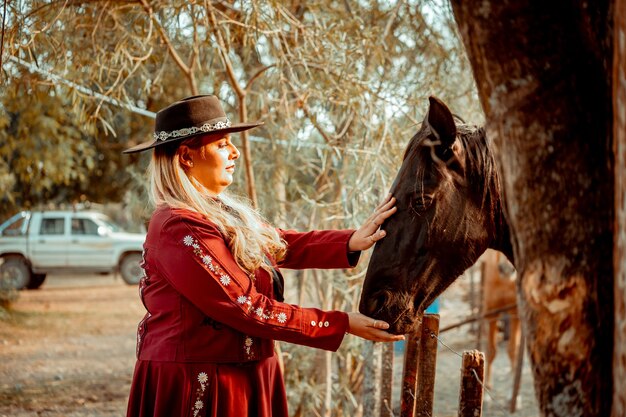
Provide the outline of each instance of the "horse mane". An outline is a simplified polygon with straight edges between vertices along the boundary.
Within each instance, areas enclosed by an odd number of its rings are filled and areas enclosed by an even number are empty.
[[[495,157],[493,153],[493,144],[486,135],[484,127],[480,127],[462,124],[457,126],[458,136],[465,150],[466,170],[466,179],[476,195],[482,192],[481,211],[491,219],[495,228],[493,246],[504,252],[513,262],[513,255],[508,232],[503,232],[508,229],[504,215],[502,186]]]
[[[473,125],[461,124],[457,126],[458,138],[462,144],[465,151],[466,171],[467,175],[466,179],[471,187],[477,192],[482,192],[482,197],[481,208],[487,208],[491,214],[497,209],[496,203],[501,202],[501,187],[495,159],[491,149],[491,145],[485,134],[485,129]],[[486,203],[490,206],[485,207]]]

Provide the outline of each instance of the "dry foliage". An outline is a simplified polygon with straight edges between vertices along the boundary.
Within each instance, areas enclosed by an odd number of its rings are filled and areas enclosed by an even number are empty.
[[[240,138],[247,170],[238,173],[236,191],[248,196],[276,226],[300,229],[357,227],[385,195],[401,161],[403,149],[423,118],[428,94],[438,95],[467,120],[478,121],[481,116],[476,104],[473,82],[447,6],[435,1],[350,2],[346,1],[164,1],[9,1],[4,51],[113,99],[155,111],[175,99],[194,94],[217,94],[234,120],[262,120],[265,125]],[[1,142],[0,183],[14,190],[1,201],[5,209],[55,199],[76,198],[75,187],[67,175],[85,176],[78,196],[99,200],[123,200],[139,221],[150,213],[141,190],[146,157],[119,157],[120,148],[146,140],[151,131],[152,121],[38,74],[34,75],[5,58],[0,109]],[[337,354],[331,355],[306,348],[283,345],[290,406],[295,415],[356,415],[361,412],[359,394],[362,383],[362,341],[348,337]],[[355,309],[367,256],[354,271],[308,271],[291,274],[290,301],[345,311]],[[40,193],[17,193],[16,186],[37,178],[20,164],[18,143],[27,137],[34,143],[49,143],[51,136],[77,164],[56,164],[60,178]],[[15,126],[42,126],[45,117],[57,118],[44,110],[29,114],[11,104],[25,102],[29,91],[38,91],[72,117],[61,122],[78,133],[69,135],[46,128],[39,134],[19,132]],[[100,195],[93,179],[98,176],[88,162],[94,148],[77,149],[84,142],[109,144],[98,151],[116,173],[125,176],[108,196]]]

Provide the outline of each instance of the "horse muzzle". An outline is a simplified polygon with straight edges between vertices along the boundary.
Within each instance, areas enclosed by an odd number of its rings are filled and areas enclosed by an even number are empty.
[[[362,296],[359,307],[359,311],[363,314],[378,320],[382,320],[386,322],[390,325],[389,332],[395,334],[405,334],[415,330],[419,323],[416,315],[414,311],[413,301],[413,297],[406,293],[399,293],[386,290],[380,290],[368,297]]]

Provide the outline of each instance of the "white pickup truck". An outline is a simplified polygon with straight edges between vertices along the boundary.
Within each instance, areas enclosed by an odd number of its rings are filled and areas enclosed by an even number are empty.
[[[40,287],[44,281],[47,273],[55,272],[74,273],[120,273],[124,281],[129,284],[137,284],[142,276],[141,261],[145,234],[127,233],[114,223],[104,214],[92,211],[24,211],[15,215],[0,225],[0,284],[18,289],[35,289]]]

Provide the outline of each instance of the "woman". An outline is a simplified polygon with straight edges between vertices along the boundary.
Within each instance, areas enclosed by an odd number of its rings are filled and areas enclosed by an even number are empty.
[[[148,313],[138,326],[137,357],[128,407],[128,416],[287,416],[287,401],[282,377],[274,351],[274,339],[333,351],[337,350],[346,332],[374,341],[393,341],[403,339],[383,331],[389,325],[354,312],[324,311],[282,303],[282,277],[276,268],[349,268],[356,264],[360,251],[368,248],[385,235],[377,227],[396,210],[390,197],[359,230],[297,232],[270,228],[251,208],[223,192],[231,184],[239,152],[230,139],[230,133],[251,129],[261,123],[232,124],[226,117],[218,99],[213,96],[195,96],[177,102],[158,112],[155,124],[154,140],[123,151],[129,153],[155,149],[150,167],[151,193],[157,208],[151,218],[145,243],[143,267],[145,275],[140,284],[140,295]]]

